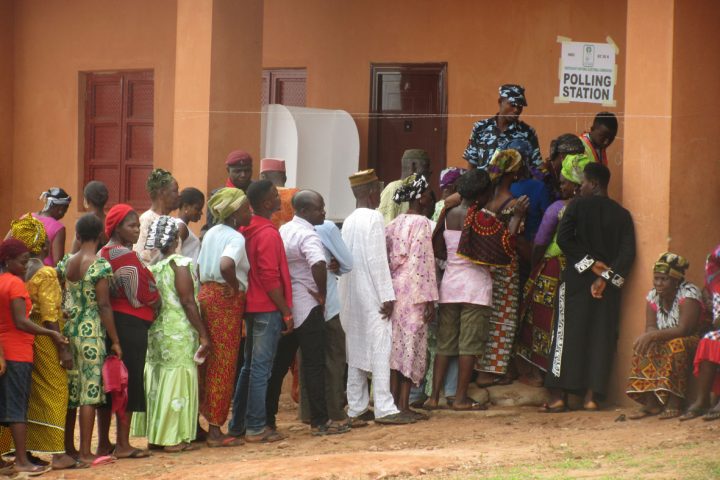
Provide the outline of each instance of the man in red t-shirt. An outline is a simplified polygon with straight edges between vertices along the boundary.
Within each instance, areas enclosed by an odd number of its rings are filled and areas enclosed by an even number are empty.
[[[267,414],[271,413],[273,419],[276,412],[277,399],[275,399],[275,412],[267,412],[266,403],[273,401],[275,392],[267,386],[281,334],[290,334],[293,329],[291,281],[284,246],[278,230],[269,219],[280,207],[280,200],[277,189],[270,180],[261,180],[252,183],[246,192],[254,213],[249,225],[240,229],[246,240],[246,253],[251,266],[248,276],[248,287],[246,297],[246,338],[244,363],[239,376],[233,401],[233,416],[229,425],[229,434],[236,436],[244,435],[247,442],[272,442],[281,440],[286,437],[278,433],[274,424],[267,426]]]

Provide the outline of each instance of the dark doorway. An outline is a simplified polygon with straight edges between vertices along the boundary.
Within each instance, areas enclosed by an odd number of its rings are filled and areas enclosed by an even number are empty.
[[[421,148],[427,151],[432,161],[432,171],[431,184],[437,192],[439,174],[446,164],[447,118],[447,63],[428,63],[426,64],[371,64],[371,113],[369,137],[369,166],[375,168],[381,180],[388,182],[399,179],[401,174],[401,158],[404,150],[411,148]]]

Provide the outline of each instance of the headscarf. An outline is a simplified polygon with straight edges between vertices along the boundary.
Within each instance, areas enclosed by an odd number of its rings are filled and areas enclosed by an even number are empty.
[[[32,255],[37,255],[41,253],[47,240],[47,235],[43,224],[29,213],[22,218],[11,222],[11,233],[12,237],[21,241],[28,249]]]
[[[226,187],[219,190],[212,196],[208,202],[208,208],[218,223],[221,223],[241,207],[242,204],[248,200],[244,192],[238,188]]]
[[[512,149],[498,150],[495,151],[488,165],[487,170],[490,177],[491,181],[495,182],[499,178],[506,174],[517,172],[522,165],[522,155],[516,150]]]
[[[105,233],[108,239],[111,238],[113,233],[116,228],[126,217],[130,213],[134,211],[132,206],[125,204],[116,204],[107,213],[105,221]]]
[[[532,167],[531,162],[531,157],[533,149],[530,143],[523,139],[517,138],[519,139],[514,139],[506,144],[502,149],[504,150],[511,149],[518,151],[520,154],[523,162],[525,166],[528,170]]]
[[[57,187],[53,187],[48,190],[41,193],[39,199],[45,201],[45,205],[42,211],[45,211],[55,205],[69,205],[71,202],[71,197],[61,188]]]
[[[523,106],[527,106],[524,87],[514,84],[505,84],[499,87],[499,94],[500,98],[507,99],[512,105]]]
[[[170,172],[166,170],[159,168],[155,168],[150,174],[146,182],[146,190],[150,193],[156,192],[173,182],[174,178]]]
[[[561,170],[561,176],[567,180],[578,185],[581,184],[583,179],[585,166],[593,161],[585,153],[581,154],[566,155],[563,160]]]
[[[145,249],[151,250],[156,249],[163,250],[174,242],[178,234],[178,229],[176,220],[169,216],[163,215],[154,220],[152,224],[150,225],[145,245]]]
[[[419,199],[425,191],[427,191],[429,187],[429,183],[423,175],[418,175],[416,179],[410,184],[405,184],[399,187],[395,192],[393,197],[393,201],[398,204],[409,201]]]
[[[466,169],[457,167],[450,167],[445,169],[440,172],[440,189],[443,190],[456,182],[466,171]]]
[[[669,252],[664,252],[656,262],[653,268],[653,273],[659,273],[668,275],[672,278],[683,280],[686,271],[689,267],[689,262],[682,256]]]
[[[3,241],[0,245],[0,264],[3,264],[9,260],[18,257],[18,256],[29,252],[28,247],[21,241],[15,238],[10,238]]]

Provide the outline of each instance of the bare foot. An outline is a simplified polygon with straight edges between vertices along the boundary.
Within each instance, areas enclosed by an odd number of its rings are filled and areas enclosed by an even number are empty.
[[[59,454],[57,455],[53,455],[52,461],[51,463],[52,469],[57,470],[67,469],[76,465],[76,459],[71,456],[67,454]]]

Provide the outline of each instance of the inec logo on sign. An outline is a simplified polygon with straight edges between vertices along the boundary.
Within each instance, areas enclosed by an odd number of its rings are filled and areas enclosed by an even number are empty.
[[[595,51],[595,47],[592,45],[584,45],[583,52],[583,67],[594,67]]]

